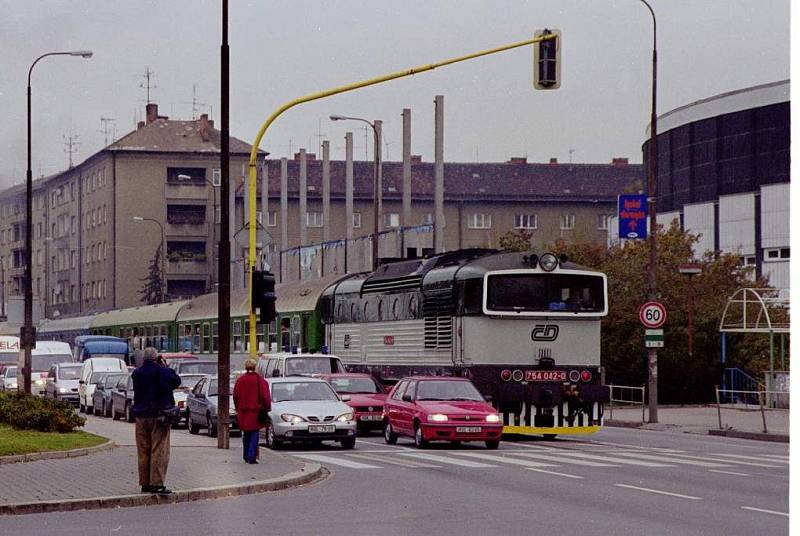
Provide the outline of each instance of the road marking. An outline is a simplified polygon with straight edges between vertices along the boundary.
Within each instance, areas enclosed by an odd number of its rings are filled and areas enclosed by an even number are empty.
[[[539,450],[544,451],[554,451],[557,449],[550,447],[545,447],[537,445],[532,445],[521,443],[513,442],[514,443],[510,442],[505,444],[512,444],[515,446],[524,447],[526,448]]]
[[[634,465],[646,467],[675,467],[675,465],[640,460],[621,458],[623,459],[573,452],[562,452],[559,454],[566,456],[613,463],[617,464]]]
[[[790,458],[789,456],[785,455],[766,454],[760,455],[764,457],[774,458],[780,460],[784,460],[788,461]]]
[[[546,470],[534,468],[527,468],[528,470],[542,473],[565,477],[569,478],[578,479],[583,479],[584,477],[576,475],[569,474]]]
[[[709,469],[709,473],[710,472],[725,474],[739,476],[750,476],[749,474],[730,471],[711,469]]]
[[[763,463],[753,462],[731,459],[723,459],[704,456],[697,456],[685,454],[676,455],[682,458],[697,459],[714,462],[718,462],[729,465],[731,464],[736,465],[741,465],[757,467],[776,468],[781,467],[777,465],[771,465]]]
[[[676,455],[665,457],[635,452],[617,452],[616,455],[659,462],[665,462],[687,465],[705,467],[712,467],[716,468],[725,467],[730,467],[730,465],[723,463],[718,463],[699,460],[678,458]]]
[[[362,458],[384,463],[396,465],[411,468],[439,468],[440,466],[423,463],[410,460],[406,460],[390,459],[386,457],[372,454],[358,453],[352,453],[347,456]]]
[[[788,465],[790,461],[786,460],[767,459],[756,456],[752,456],[729,454],[711,453],[712,456],[722,456],[728,458],[728,457],[732,458],[750,460],[766,462],[775,463],[783,463]]]
[[[460,460],[437,455],[418,452],[403,452],[399,455],[413,457],[435,462],[473,468],[484,468],[497,467],[494,465],[475,462],[465,460]]]
[[[615,486],[620,487],[642,491],[658,494],[677,497],[682,498],[693,500],[701,500],[701,497],[680,494],[659,490],[635,486],[624,484],[614,484]]]
[[[470,457],[483,460],[522,466],[529,467],[557,467],[557,465],[535,462],[527,460],[522,460],[514,458],[503,456],[486,454],[474,452],[457,452],[456,455]]]
[[[527,457],[549,461],[554,461],[563,464],[568,464],[593,467],[619,467],[619,465],[604,463],[593,461],[565,458],[567,457],[559,457],[556,455],[545,455],[527,452],[521,452],[519,453],[515,452],[514,455]]]
[[[771,514],[775,515],[779,515],[787,517],[789,517],[788,513],[758,508],[745,506],[741,506],[742,509],[754,511]]]
[[[357,469],[363,469],[380,468],[379,466],[346,460],[323,455],[309,454],[298,454],[292,456],[309,459],[324,464],[328,464]]]

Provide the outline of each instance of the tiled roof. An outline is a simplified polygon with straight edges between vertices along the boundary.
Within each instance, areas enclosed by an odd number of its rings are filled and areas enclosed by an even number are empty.
[[[220,131],[209,127],[208,142],[201,137],[201,120],[187,121],[159,118],[131,132],[110,145],[105,149],[115,151],[170,152],[216,153],[220,152]],[[230,153],[249,154],[251,150],[251,145],[236,138],[230,137]]]
[[[444,194],[446,199],[453,200],[463,199],[510,200],[521,198],[530,199],[611,200],[636,181],[645,182],[645,170],[641,164],[566,164],[508,163],[444,163]],[[434,192],[434,163],[425,162],[412,165],[412,196],[416,199],[432,199]],[[383,162],[383,189],[385,199],[400,199],[402,195],[402,162]],[[355,198],[372,198],[373,162],[358,161],[353,163]],[[307,165],[308,195],[311,199],[322,196],[322,160],[308,160]],[[343,198],[345,191],[345,161],[331,161],[331,196]],[[270,197],[278,197],[280,190],[280,160],[268,160]],[[288,190],[290,196],[296,197],[299,189],[299,160],[289,160],[288,165]]]

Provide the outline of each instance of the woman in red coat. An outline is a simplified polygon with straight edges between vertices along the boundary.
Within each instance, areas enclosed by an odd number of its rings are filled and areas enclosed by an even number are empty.
[[[267,383],[264,378],[255,372],[256,362],[249,358],[245,363],[245,373],[238,378],[234,386],[233,397],[243,441],[243,457],[246,463],[257,464],[259,431],[266,423],[263,418],[271,408],[271,400]],[[260,414],[263,419],[258,419]]]

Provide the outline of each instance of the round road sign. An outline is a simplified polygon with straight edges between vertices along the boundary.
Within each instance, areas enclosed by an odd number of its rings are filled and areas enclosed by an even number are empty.
[[[658,302],[647,302],[640,307],[639,314],[640,321],[646,328],[655,329],[661,327],[665,322],[667,317],[667,313],[664,305]]]

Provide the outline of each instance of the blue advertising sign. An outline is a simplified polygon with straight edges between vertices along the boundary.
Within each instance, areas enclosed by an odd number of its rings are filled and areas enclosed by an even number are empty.
[[[647,216],[648,208],[646,195],[618,195],[619,239],[647,239]]]

